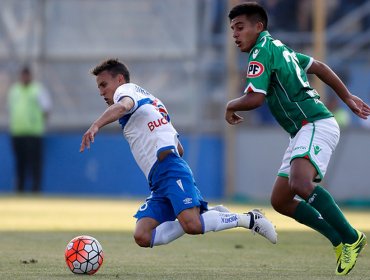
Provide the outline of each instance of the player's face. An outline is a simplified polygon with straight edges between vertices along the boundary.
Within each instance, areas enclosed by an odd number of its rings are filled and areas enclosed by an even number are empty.
[[[114,77],[108,71],[104,71],[102,72],[96,76],[96,79],[97,85],[101,95],[109,106],[114,104],[113,99],[114,94],[117,88],[124,83],[124,80],[123,75],[119,74]]]
[[[239,49],[243,52],[249,52],[256,43],[259,35],[263,28],[262,22],[254,23],[250,21],[245,15],[241,15],[236,17],[230,22],[230,26],[232,30],[235,43]]]

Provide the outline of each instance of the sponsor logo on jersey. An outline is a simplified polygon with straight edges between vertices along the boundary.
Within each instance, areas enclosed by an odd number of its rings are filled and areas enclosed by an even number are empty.
[[[264,65],[259,62],[255,61],[251,61],[248,66],[248,70],[247,75],[248,78],[252,78],[259,77],[264,71]]]
[[[259,49],[255,49],[252,54],[252,58],[255,59],[259,53],[260,50]]]
[[[165,125],[169,123],[166,117],[163,117],[154,121],[152,121],[147,124],[149,129],[151,130],[149,131],[153,131],[154,129],[163,125]]]
[[[295,147],[293,150],[293,151],[300,150],[306,150],[306,147],[304,146],[297,146],[299,147]]]

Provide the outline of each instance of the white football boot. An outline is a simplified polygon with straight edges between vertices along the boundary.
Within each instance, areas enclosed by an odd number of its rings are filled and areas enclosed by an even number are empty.
[[[251,218],[250,223],[250,229],[253,233],[257,233],[264,237],[274,244],[278,243],[277,242],[277,234],[275,230],[275,226],[265,217],[261,211],[257,209],[254,209],[249,212],[245,214],[249,214]]]

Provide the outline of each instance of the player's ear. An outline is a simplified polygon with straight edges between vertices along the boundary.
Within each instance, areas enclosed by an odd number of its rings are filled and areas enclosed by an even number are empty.
[[[264,29],[264,24],[263,23],[259,21],[259,23],[258,21],[256,25],[257,29],[258,32],[262,32]]]
[[[123,75],[121,74],[117,74],[118,83],[122,84],[126,83],[126,82]]]

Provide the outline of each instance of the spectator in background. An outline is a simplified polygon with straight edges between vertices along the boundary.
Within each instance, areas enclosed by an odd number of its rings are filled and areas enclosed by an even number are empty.
[[[344,17],[356,11],[360,13],[360,15],[362,11],[366,11],[368,8],[369,2],[366,0],[350,0],[352,1],[344,0],[339,0],[340,3],[338,11],[336,13],[336,17]],[[352,32],[358,32],[363,31],[369,29],[370,25],[370,17],[368,13],[366,13],[362,16],[358,17],[359,16],[357,13],[356,17],[357,21],[357,25],[356,26],[352,26],[350,27]]]
[[[329,95],[326,104],[327,108],[332,112],[338,124],[341,129],[347,128],[350,125],[351,121],[351,116],[348,110],[340,105],[338,101],[339,101],[337,97],[332,95]]]
[[[329,91],[327,95],[326,93],[326,98],[325,102],[324,102],[327,107],[333,114],[340,128],[343,129],[347,128],[351,123],[351,114],[347,107],[343,106],[335,92],[329,88]],[[344,84],[349,84],[350,82],[350,76],[348,70],[345,68],[339,68],[334,71],[340,78]]]
[[[301,0],[299,1],[295,1],[298,5],[296,8],[296,16],[298,27],[298,31],[305,32],[312,31],[313,26],[314,10],[314,2],[310,0]],[[340,7],[340,0],[325,0],[324,4],[326,8],[326,17],[327,25],[330,25],[339,18],[337,14]]]
[[[10,133],[15,156],[16,170],[16,192],[24,192],[27,173],[32,176],[32,191],[36,193],[40,192],[41,188],[42,171],[43,167],[43,138],[45,130],[45,126],[51,107],[51,100],[49,95],[45,88],[39,83],[33,80],[31,69],[27,65],[20,70],[19,81],[13,84],[10,89],[8,95],[8,102],[10,126]]]
[[[297,1],[287,0],[260,0],[256,2],[258,2],[263,6],[265,6],[267,11],[268,11],[271,28],[272,32],[278,31],[291,32],[297,31],[297,24],[295,18],[296,12],[299,6],[299,2],[304,1],[304,0]]]

